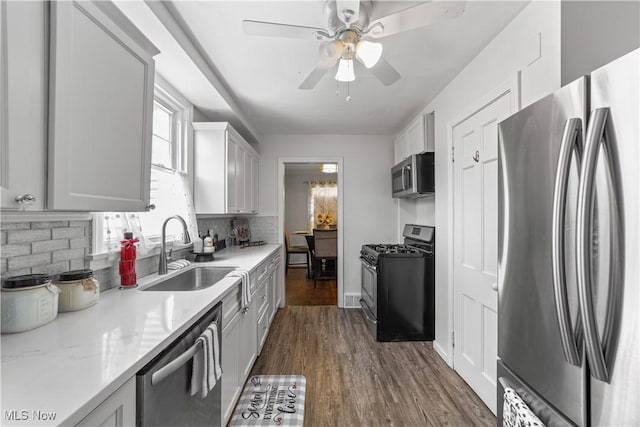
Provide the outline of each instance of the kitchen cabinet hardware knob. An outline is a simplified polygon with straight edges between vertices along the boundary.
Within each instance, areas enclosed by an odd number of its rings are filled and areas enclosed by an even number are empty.
[[[155,204],[148,204],[150,205],[146,205],[146,211],[150,211],[155,210],[156,206]]]
[[[19,204],[25,206],[32,205],[37,201],[36,197],[32,194],[28,193],[23,195],[15,197],[15,201]]]
[[[476,151],[474,157],[473,155],[473,160],[477,163],[478,163],[480,158],[480,154],[479,151]]]

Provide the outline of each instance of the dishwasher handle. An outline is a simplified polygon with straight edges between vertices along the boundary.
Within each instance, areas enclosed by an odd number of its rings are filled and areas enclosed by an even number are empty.
[[[177,370],[183,365],[194,357],[197,352],[201,350],[202,344],[200,340],[191,347],[175,359],[151,375],[151,385],[154,386],[158,384]]]

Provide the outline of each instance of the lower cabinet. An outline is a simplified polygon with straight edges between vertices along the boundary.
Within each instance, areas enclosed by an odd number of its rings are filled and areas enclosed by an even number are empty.
[[[80,427],[116,427],[133,426],[136,422],[136,379],[134,377],[130,379],[121,387],[112,394],[94,410],[76,425]]]
[[[222,412],[224,424],[228,422],[232,414],[236,402],[257,357],[257,334],[256,321],[260,301],[254,297],[250,305],[244,309],[238,302],[241,297],[241,286],[237,286],[236,290],[223,299],[222,359],[223,380],[222,385]],[[232,313],[225,309],[225,305],[236,311]],[[225,313],[229,320],[225,322]]]
[[[222,382],[222,413],[225,426],[232,414],[233,409],[242,387],[239,380],[240,376],[240,349],[241,327],[241,313],[237,312],[231,319],[229,323],[223,326],[222,333],[222,361],[221,361],[223,373]],[[223,306],[225,302],[223,299]]]
[[[250,273],[252,300],[248,307],[242,309],[240,285],[223,297],[222,360],[223,377],[222,386],[222,414],[224,424],[228,424],[244,384],[248,377],[255,361],[265,343],[271,322],[277,310],[279,304],[277,284],[280,271],[280,255],[276,254],[264,261]]]

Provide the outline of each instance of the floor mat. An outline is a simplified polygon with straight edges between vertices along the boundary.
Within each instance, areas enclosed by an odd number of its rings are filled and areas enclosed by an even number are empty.
[[[297,375],[258,375],[250,378],[245,385],[229,425],[234,426],[303,426],[305,402],[306,377]]]

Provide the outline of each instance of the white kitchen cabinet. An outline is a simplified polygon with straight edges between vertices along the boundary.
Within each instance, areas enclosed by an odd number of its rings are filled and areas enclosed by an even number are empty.
[[[45,173],[46,168],[47,114],[47,63],[46,65],[48,6],[42,1],[24,2],[4,2],[0,3],[0,192],[1,196],[0,205],[3,210],[16,210],[20,209],[40,211],[44,208],[46,182]]]
[[[135,425],[136,421],[136,378],[133,377],[111,395],[77,424],[78,427],[122,427]]]
[[[251,194],[250,209],[252,213],[258,213],[259,209],[259,159],[257,154],[253,154],[250,156],[251,162]]]
[[[427,151],[435,151],[434,132],[434,112],[420,116],[412,122],[406,130],[397,137],[394,143],[394,151],[395,163],[398,163],[411,155],[421,153]]]
[[[154,65],[153,56],[159,52],[112,2],[69,1],[65,2],[51,2],[50,24],[48,182],[47,208],[59,210],[108,211],[144,211],[149,203],[153,98],[154,92]]]
[[[258,213],[258,158],[256,154],[248,152],[245,152],[244,161],[245,172],[244,199],[244,210],[250,213]]]
[[[269,277],[271,296],[270,295],[271,300],[270,307],[271,311],[270,318],[270,323],[276,315],[280,302],[278,285],[279,271],[281,267],[280,258],[280,254],[273,256],[271,260],[270,267],[270,279]]]
[[[409,156],[407,135],[406,132],[400,135],[395,139],[394,144],[394,163],[396,164],[407,158]]]
[[[240,355],[240,372],[239,381],[241,385],[243,385],[249,374],[257,357],[257,330],[256,326],[259,303],[259,301],[252,300],[251,304],[245,310],[241,311],[241,330]]]
[[[222,398],[222,413],[225,426],[231,416],[237,399],[241,391],[242,385],[239,381],[240,373],[240,358],[241,320],[242,315],[238,310],[226,325],[223,322],[222,337],[222,358],[221,362],[223,374],[222,379],[222,388],[221,392]]]
[[[230,214],[257,213],[257,177],[253,178],[253,158],[257,159],[258,155],[252,147],[227,122],[195,122],[193,126],[195,135],[194,142],[194,156],[195,160],[194,171],[194,201],[197,214]],[[256,204],[253,206],[254,190],[256,194]]]

